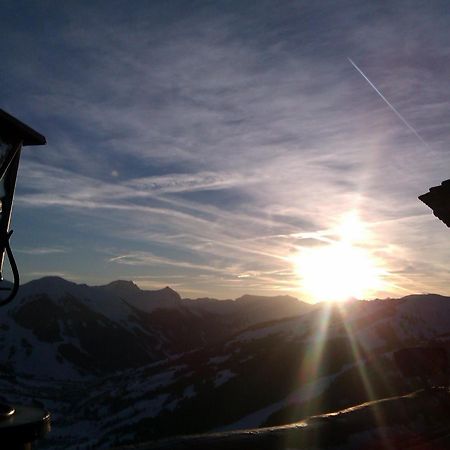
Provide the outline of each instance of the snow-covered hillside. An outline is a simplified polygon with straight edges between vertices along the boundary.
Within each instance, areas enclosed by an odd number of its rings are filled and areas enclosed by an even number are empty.
[[[310,309],[309,305],[289,297],[269,297],[249,309],[248,301],[230,301],[225,310],[210,305],[222,303],[214,300],[204,301],[182,300],[178,293],[169,288],[153,291],[140,290],[133,282],[117,281],[104,286],[91,287],[72,283],[58,277],[48,277],[25,284],[20,290],[18,299],[0,311],[2,315],[0,341],[2,352],[1,365],[10,372],[72,380],[109,373],[113,371],[139,367],[179,353],[193,350],[224,339],[256,321],[294,315]]]
[[[114,445],[135,443],[173,435],[280,425],[375,399],[407,392],[411,389],[399,375],[393,363],[392,351],[407,346],[438,344],[447,348],[450,335],[450,298],[433,295],[420,295],[391,300],[355,301],[342,306],[322,305],[311,307],[288,297],[262,298],[246,297],[219,305],[212,299],[182,300],[173,290],[142,291],[130,282],[116,282],[106,286],[90,287],[52,278],[37,281],[24,286],[19,299],[5,310],[1,324],[2,368],[0,379],[0,393],[19,403],[39,402],[53,413],[53,432],[35,448],[68,449],[109,448]]]

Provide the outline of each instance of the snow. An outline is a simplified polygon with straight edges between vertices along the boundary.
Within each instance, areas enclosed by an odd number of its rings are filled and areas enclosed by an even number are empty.
[[[144,392],[149,392],[168,385],[173,381],[173,377],[177,370],[176,367],[168,371],[161,372],[149,377],[136,377],[134,380],[127,384],[127,389],[134,393],[134,395],[130,395],[130,399],[137,397]]]
[[[212,364],[217,365],[222,363],[226,361],[230,358],[231,355],[229,353],[228,355],[224,355],[220,356],[212,357],[208,360],[207,364],[210,365]]]
[[[332,375],[319,378],[304,385],[300,388],[290,394],[285,398],[250,414],[233,423],[218,428],[213,431],[226,431],[242,429],[253,428],[260,426],[275,412],[291,404],[300,404],[324,392],[336,378],[349,369],[353,365],[346,365],[338,372]]]
[[[369,327],[357,331],[355,337],[358,343],[366,350],[374,350],[383,346],[384,345],[384,341],[379,335],[376,330],[380,322],[376,322],[375,324]]]
[[[196,395],[195,389],[194,385],[190,385],[184,389],[182,396],[173,400],[169,403],[165,405],[165,408],[171,411],[174,411],[181,401],[184,399],[194,398]]]
[[[52,413],[58,426],[53,433],[54,438],[65,442],[67,446],[62,447],[60,442],[50,448],[84,448],[85,442],[93,442],[93,436],[113,436],[122,425],[132,425],[147,417],[154,417],[163,411],[167,414],[175,409],[184,407],[183,400],[193,399],[198,395],[195,386],[200,373],[194,363],[180,364],[184,361],[182,353],[135,369],[116,372],[103,378],[85,378],[66,360],[57,358],[57,344],[40,341],[32,332],[16,324],[7,313],[2,324],[10,327],[10,331],[0,334],[0,343],[6,357],[11,349],[16,350],[13,359],[18,368],[13,372],[18,381],[5,374],[0,380],[0,390],[19,400],[32,398],[44,404]],[[392,315],[377,316],[376,320],[360,320],[364,308],[346,311],[357,342],[367,350],[372,351],[387,344],[381,331],[387,327],[393,330],[400,340],[408,343],[450,332],[450,300],[440,297],[427,299],[411,297],[397,303]],[[205,368],[208,374],[213,370],[212,381],[214,387],[218,388],[238,376],[232,364],[240,364],[256,356],[251,351],[254,340],[277,334],[288,342],[292,339],[318,339],[314,327],[317,322],[317,316],[311,316],[284,320],[250,328],[238,335],[226,345],[234,342],[235,346],[226,350],[220,347],[214,347],[214,353],[204,353],[200,365],[201,369]],[[221,427],[220,431],[258,427],[272,414],[289,405],[297,405],[301,408],[304,403],[324,392],[337,377],[354,365],[349,365],[333,375],[316,379],[272,403],[243,417],[235,417],[235,422]],[[76,300],[93,309],[103,316],[113,320],[113,327],[122,325],[130,329],[137,326],[129,317],[134,314],[127,304],[112,293],[99,292],[99,299],[85,295],[86,287],[68,284],[71,295],[83,295]],[[78,339],[70,328],[71,320],[59,322],[60,333],[66,343],[70,343],[79,348]],[[345,328],[331,324],[327,338],[345,335]],[[71,424],[64,421],[73,405],[70,401],[76,401],[77,410],[71,418]],[[56,289],[52,294],[57,301],[68,292]],[[88,326],[85,322],[80,322],[80,326]],[[99,448],[110,448],[103,444]],[[29,345],[22,345],[24,339]]]
[[[2,336],[2,348],[10,349],[15,348],[16,352],[14,358],[15,364],[17,368],[16,371],[25,372],[40,377],[56,377],[60,379],[70,379],[74,380],[84,378],[70,363],[65,360],[58,361],[57,356],[57,347],[55,344],[39,341],[32,332],[16,324],[14,326],[14,333],[7,333]],[[22,343],[24,339],[30,344],[32,351],[28,354]],[[45,360],[45,364],[41,363]]]
[[[125,324],[129,323],[129,316],[134,314],[132,309],[118,296],[111,292],[109,292],[97,287],[92,287],[85,285],[80,285],[55,277],[49,277],[29,282],[22,286],[19,291],[18,298],[10,304],[10,310],[18,308],[29,299],[35,297],[44,295],[49,298],[56,304],[64,307],[68,302],[73,301],[79,302],[101,315],[114,322]]]
[[[131,402],[130,406],[121,410],[116,414],[110,416],[108,420],[103,422],[102,425],[103,431],[110,428],[112,424],[114,428],[123,424],[129,425],[137,422],[145,418],[149,418],[156,417],[162,410],[166,401],[170,394],[161,394],[151,399],[144,399],[139,401]]]
[[[236,377],[236,374],[227,369],[218,372],[214,381],[214,387],[218,387],[224,384],[234,377]]]
[[[263,338],[268,336],[274,334],[285,331],[285,327],[281,325],[275,325],[277,326],[263,327],[242,333],[236,340],[242,342],[246,342]]]
[[[415,320],[415,325],[421,322],[424,329],[430,329],[434,331],[434,333],[442,333],[450,331],[450,325],[448,319],[450,315],[450,301],[448,298],[439,296],[431,296],[425,300],[425,299],[413,296],[405,301],[399,306],[398,311],[402,316],[416,319]]]
[[[262,324],[259,326],[254,326],[240,333],[233,339],[228,342],[227,345],[252,341],[262,339],[273,335],[280,334],[284,336],[287,339],[302,338],[311,327],[317,319],[317,314],[321,314],[319,310],[315,315],[306,314],[277,320],[276,322],[268,324]]]

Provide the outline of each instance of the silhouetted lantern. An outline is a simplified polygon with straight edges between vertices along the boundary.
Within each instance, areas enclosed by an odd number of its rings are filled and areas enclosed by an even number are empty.
[[[6,251],[12,270],[14,279],[13,287],[0,287],[0,290],[9,291],[6,297],[0,301],[0,306],[7,304],[13,299],[17,292],[19,285],[19,275],[9,243],[9,239],[12,233],[9,229],[11,218],[14,194],[21,150],[23,146],[40,145],[46,144],[46,138],[4,111],[0,109],[0,281],[3,281],[3,272],[4,256]],[[0,404],[0,449],[17,450],[30,450],[32,442],[47,433],[50,427],[50,416],[48,412],[40,408],[27,406]]]
[[[6,252],[12,269],[14,280],[13,287],[0,287],[0,290],[6,290],[10,291],[6,298],[0,301],[0,305],[4,305],[13,299],[17,292],[19,285],[19,274],[9,244],[9,239],[12,233],[9,229],[11,218],[14,194],[21,150],[23,146],[45,145],[46,141],[45,137],[4,111],[0,109],[0,281],[3,281],[3,268],[5,252]]]
[[[434,215],[437,217],[447,225],[447,227],[450,227],[450,180],[446,180],[442,182],[440,186],[432,187],[430,188],[429,192],[422,195],[418,197],[419,199],[432,209]]]

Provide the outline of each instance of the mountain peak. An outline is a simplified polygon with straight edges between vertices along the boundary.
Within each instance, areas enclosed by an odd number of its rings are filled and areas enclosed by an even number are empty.
[[[174,294],[176,294],[178,296],[179,294],[174,290],[168,286],[165,287],[160,290],[163,292]]]
[[[51,276],[45,276],[41,278],[30,281],[30,283],[49,284],[60,284],[72,285],[76,284],[63,278],[59,276],[53,275],[49,275]]]
[[[140,291],[140,289],[133,281],[129,280],[116,280],[111,282],[106,285],[102,286],[103,288],[114,291],[115,292],[136,292]]]
[[[159,290],[151,291],[142,291],[145,292],[147,297],[152,298],[150,297],[156,296],[162,299],[167,302],[168,302],[172,301],[177,303],[181,301],[181,298],[178,292],[177,292],[168,286],[165,287]]]
[[[32,280],[21,286],[23,287],[27,286],[27,289],[32,289],[43,292],[58,290],[58,289],[67,290],[78,285],[59,276],[46,276],[39,279]]]

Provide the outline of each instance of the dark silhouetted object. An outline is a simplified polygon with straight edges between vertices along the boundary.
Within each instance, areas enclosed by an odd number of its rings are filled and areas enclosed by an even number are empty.
[[[399,350],[394,353],[394,359],[397,367],[402,375],[406,378],[410,379],[415,377],[420,378],[423,384],[428,386],[430,382],[438,378],[441,382],[443,378],[448,383],[449,368],[448,363],[448,356],[445,348],[435,347],[414,347],[412,348],[406,348]]]
[[[37,439],[43,437],[46,433],[50,431],[50,414],[46,411],[36,407],[22,406],[14,406],[7,412],[4,406],[2,406],[3,411],[0,412],[0,448],[11,450],[27,450],[31,449],[31,443]]]
[[[7,304],[16,296],[19,286],[19,274],[9,242],[12,232],[9,228],[10,224],[17,174],[22,146],[46,145],[46,138],[4,111],[0,109],[0,281],[3,281],[3,267],[5,251],[11,266],[14,280],[12,287],[9,285],[0,287],[0,291],[7,291],[6,297],[0,300],[0,306]],[[15,450],[31,450],[31,443],[49,431],[50,425],[50,416],[48,412],[40,408],[23,406],[12,406],[0,403],[0,449]]]
[[[422,195],[418,197],[419,199],[432,209],[434,215],[437,217],[447,225],[447,227],[450,227],[450,180],[446,180],[442,182],[440,186],[432,187],[430,188],[429,192]]]
[[[8,257],[12,270],[14,282],[12,287],[0,287],[1,291],[9,291],[9,294],[4,299],[0,300],[0,306],[8,303],[14,298],[17,293],[19,285],[19,273],[9,244],[9,240],[12,233],[9,229],[18,168],[22,146],[38,145],[42,145],[46,144],[45,137],[40,134],[4,111],[0,109],[0,281],[3,281],[3,267],[5,250]]]

